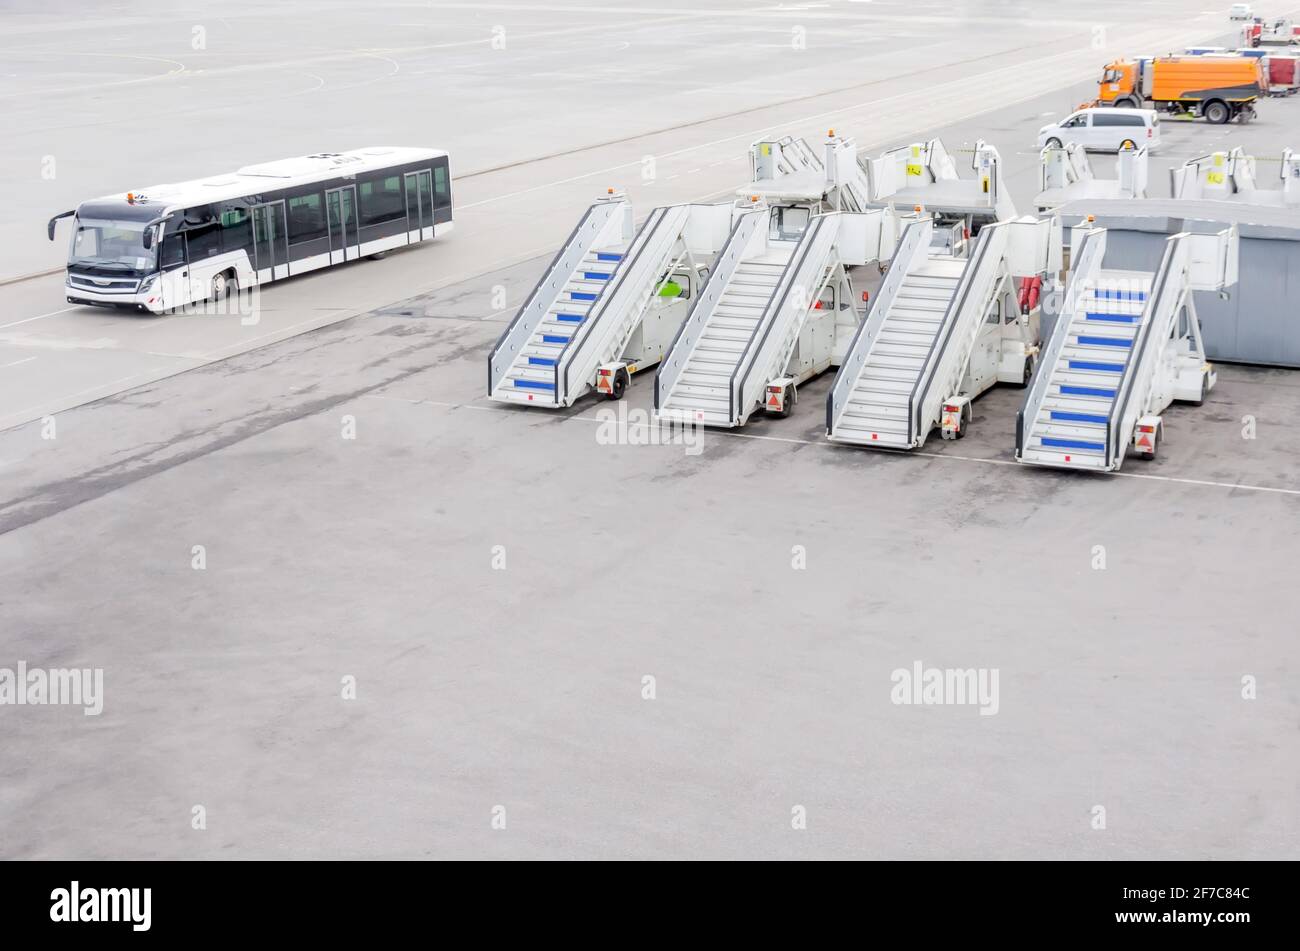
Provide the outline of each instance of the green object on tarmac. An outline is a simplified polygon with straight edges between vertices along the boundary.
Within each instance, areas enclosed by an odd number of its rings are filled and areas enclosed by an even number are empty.
[[[663,282],[658,292],[658,296],[672,298],[679,297],[683,291],[683,287],[671,280]]]

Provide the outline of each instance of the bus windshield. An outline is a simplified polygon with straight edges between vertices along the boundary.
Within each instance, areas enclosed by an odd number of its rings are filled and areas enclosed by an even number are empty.
[[[72,241],[68,264],[72,267],[118,272],[145,273],[153,270],[156,259],[156,242],[146,250],[143,242],[145,222],[116,220],[79,219]]]

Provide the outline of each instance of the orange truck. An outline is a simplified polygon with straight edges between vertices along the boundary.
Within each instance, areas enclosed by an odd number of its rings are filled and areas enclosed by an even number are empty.
[[[1180,114],[1203,117],[1209,122],[1221,124],[1235,119],[1245,123],[1255,116],[1254,101],[1267,93],[1267,83],[1259,60],[1248,57],[1175,55],[1169,56],[1116,61],[1106,65],[1099,86],[1099,97],[1093,105],[1154,109]]]

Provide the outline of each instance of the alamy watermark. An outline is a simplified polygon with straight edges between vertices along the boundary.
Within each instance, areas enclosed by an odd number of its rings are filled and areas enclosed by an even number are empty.
[[[50,920],[57,923],[129,923],[136,932],[149,931],[151,926],[151,888],[103,888],[83,887],[79,881],[73,880],[68,888],[56,888],[51,893]]]
[[[26,662],[19,662],[16,668],[0,668],[0,705],[65,705],[82,706],[85,716],[97,716],[103,711],[103,668],[28,668]]]
[[[221,289],[213,288],[207,297],[170,308],[166,312],[172,315],[230,317],[238,317],[241,325],[250,327],[260,325],[262,309],[260,284],[253,284],[247,287],[227,286]]]
[[[896,705],[977,705],[981,716],[997,715],[999,708],[999,668],[926,668],[919,659],[909,668],[895,669],[891,675],[891,701]]]
[[[691,419],[676,415],[652,416],[646,409],[630,408],[625,402],[619,401],[616,409],[608,406],[600,408],[596,414],[599,424],[595,440],[601,445],[627,445],[682,446],[687,456],[699,455],[703,450],[704,427]]]

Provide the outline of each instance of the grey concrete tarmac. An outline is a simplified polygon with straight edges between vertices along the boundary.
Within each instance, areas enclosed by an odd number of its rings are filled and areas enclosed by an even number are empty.
[[[1207,405],[1171,409],[1162,458],[1109,478],[1027,470],[1010,461],[1018,389],[997,389],[978,401],[971,436],[905,456],[828,446],[820,431],[827,376],[805,387],[795,416],[705,436],[698,456],[672,445],[603,445],[594,400],[557,414],[502,407],[480,398],[485,358],[501,326],[466,305],[488,292],[482,284],[450,288],[60,414],[57,440],[43,440],[35,422],[0,435],[10,500],[0,509],[0,579],[6,655],[35,665],[104,667],[105,711],[93,719],[72,708],[8,708],[0,817],[6,857],[800,857],[1291,858],[1297,847],[1298,743],[1293,585],[1300,443],[1287,423],[1300,392],[1295,373],[1226,367]],[[914,664],[999,670],[999,712],[892,704],[892,674]],[[649,381],[635,380],[626,405],[632,413],[649,408]],[[528,284],[543,261],[482,279]],[[1241,439],[1242,416],[1258,419],[1258,439]],[[192,806],[206,808],[207,829],[190,828]],[[341,700],[343,677],[356,678],[357,699]],[[1242,699],[1242,677],[1255,678],[1257,699]],[[795,806],[806,809],[807,829],[790,828]],[[204,546],[206,568],[193,570],[193,546]]]

